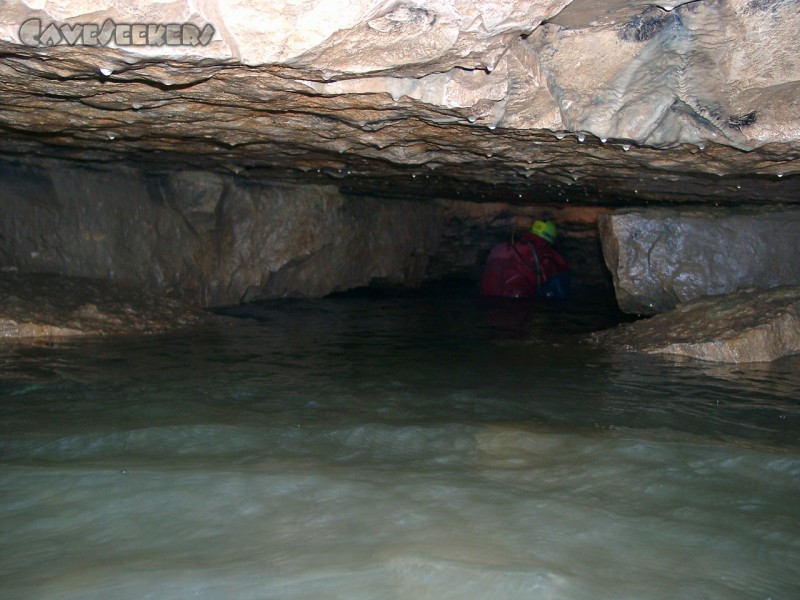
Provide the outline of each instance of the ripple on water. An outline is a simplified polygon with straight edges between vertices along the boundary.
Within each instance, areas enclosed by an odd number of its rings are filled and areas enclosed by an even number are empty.
[[[0,418],[0,596],[49,598],[380,598],[733,599],[796,597],[800,578],[800,456],[798,438],[799,360],[790,358],[770,365],[731,367],[608,354],[580,343],[580,332],[608,320],[592,310],[561,314],[550,308],[509,310],[498,322],[497,306],[409,296],[391,299],[342,298],[316,302],[281,302],[248,309],[250,316],[189,334],[119,340],[94,340],[1,350]]]

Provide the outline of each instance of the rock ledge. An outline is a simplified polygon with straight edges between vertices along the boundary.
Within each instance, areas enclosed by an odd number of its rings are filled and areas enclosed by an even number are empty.
[[[594,334],[593,341],[612,347],[653,354],[671,354],[711,361],[735,363],[772,361],[784,356],[800,353],[800,286],[787,286],[768,290],[748,289],[722,296],[705,297],[680,305],[670,312]]]
[[[178,301],[106,281],[77,277],[69,277],[53,274],[14,274],[2,273],[0,277],[0,339],[125,334],[147,334],[161,332],[202,322],[206,317],[204,313],[186,306]]]

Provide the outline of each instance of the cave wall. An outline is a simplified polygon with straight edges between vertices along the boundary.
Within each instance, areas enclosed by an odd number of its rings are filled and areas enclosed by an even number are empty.
[[[199,306],[218,306],[266,298],[316,297],[365,285],[416,287],[426,280],[449,278],[478,279],[490,247],[527,228],[535,218],[552,218],[560,227],[559,249],[573,266],[575,288],[610,286],[610,278],[602,259],[596,224],[602,208],[516,205],[512,203],[479,203],[444,199],[422,200],[345,195],[336,186],[277,184],[209,172],[89,164],[48,159],[43,161],[0,161],[0,270],[24,272],[45,272],[109,279],[177,297]]]
[[[263,297],[316,296],[377,281],[402,285],[419,285],[429,257],[435,251],[442,228],[441,208],[413,201],[380,202],[369,198],[345,198],[335,187],[255,183],[210,173],[182,171],[147,172],[130,167],[97,167],[67,163],[24,164],[4,163],[0,171],[0,262],[5,270],[55,272],[72,275],[107,278],[177,296],[201,306],[222,305]]]
[[[422,0],[418,2],[318,0],[279,3],[248,0],[155,2],[140,0],[94,7],[81,0],[38,2],[8,0],[0,15],[0,268],[7,271],[47,271],[114,279],[210,306],[269,297],[316,296],[367,284],[415,286],[427,279],[458,277],[477,279],[490,248],[538,218],[552,218],[562,231],[558,248],[571,264],[576,287],[611,287],[611,277],[602,260],[596,222],[611,208],[661,205],[672,208],[796,205],[800,199],[800,13],[797,0],[509,0]],[[714,243],[683,258],[667,248],[658,254],[670,278],[656,282],[654,296],[627,304],[639,291],[620,293],[621,305],[634,312],[663,310],[682,300],[688,287],[706,291],[719,261]],[[203,34],[199,43],[133,43],[117,34],[168,24]],[[645,256],[623,277],[610,262],[619,294],[622,278],[641,289],[648,281],[638,265],[647,262],[655,245],[638,250],[634,238],[615,254]],[[755,259],[770,259],[773,250],[754,234]],[[775,259],[782,264],[797,264],[793,250]],[[695,232],[697,240],[713,231],[713,223]],[[100,43],[87,33],[102,28],[105,38]]]
[[[800,210],[793,207],[757,208],[741,206],[731,209],[710,208],[687,210],[659,209],[625,209],[602,215],[598,222],[606,262],[613,278],[618,304],[624,312],[648,315],[663,312],[700,297],[726,294],[747,288],[771,289],[775,287],[800,285]]]

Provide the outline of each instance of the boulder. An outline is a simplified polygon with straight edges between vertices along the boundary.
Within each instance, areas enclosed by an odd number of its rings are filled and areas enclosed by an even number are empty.
[[[800,353],[800,286],[787,286],[765,291],[750,289],[724,295],[700,298],[679,306],[672,311],[635,322],[621,325],[616,328],[595,334],[592,338],[597,342],[612,347],[653,354],[666,354],[690,357],[703,360],[732,363],[767,362],[789,355]]]
[[[667,311],[680,304],[702,296],[726,294],[748,286],[766,289],[778,286],[800,284],[800,235],[800,209],[766,209],[762,207],[758,210],[719,208],[696,210],[656,209],[627,209],[601,215],[598,221],[605,261],[612,275],[619,306],[624,312],[645,315]]]
[[[62,276],[54,274],[20,274],[0,272],[0,339],[39,338],[157,333],[201,323],[210,317],[173,299],[161,297],[138,289],[121,286],[105,280]]]

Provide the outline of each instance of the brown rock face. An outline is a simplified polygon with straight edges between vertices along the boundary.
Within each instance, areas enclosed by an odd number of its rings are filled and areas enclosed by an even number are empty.
[[[794,286],[764,291],[746,290],[722,296],[701,298],[682,305],[672,311],[595,335],[596,340],[608,345],[647,353],[685,356],[703,360],[734,363],[771,361],[784,356],[800,353],[800,287]]]
[[[67,161],[45,161],[38,166],[6,164],[0,171],[0,269],[28,272],[57,272],[74,276],[104,278],[177,297],[199,306],[217,306],[264,298],[291,296],[314,297],[369,284],[416,287],[425,279],[449,277],[479,278],[488,249],[516,232],[528,228],[537,217],[556,220],[561,230],[558,248],[573,266],[576,286],[610,286],[600,255],[595,221],[602,208],[524,206],[444,200],[426,202],[345,195],[332,186],[267,184],[229,175],[203,172],[79,166]]]
[[[762,201],[797,201],[800,184],[800,71],[796,49],[800,20],[795,1],[663,2],[651,5],[632,0],[447,1],[406,4],[335,0],[277,3],[240,1],[155,3],[137,0],[101,10],[76,0],[40,5],[13,0],[5,3],[0,20],[0,118],[6,155],[62,156],[92,161],[141,161],[150,164],[241,173],[249,177],[335,184],[373,193],[521,202]],[[184,28],[164,39],[157,26],[167,22]]]
[[[1,273],[0,278],[0,339],[15,339],[156,333],[200,323],[208,319],[205,315],[172,299],[165,298],[102,280],[68,277],[51,274],[25,274]]]
[[[636,314],[652,314],[666,311],[680,304],[702,296],[724,294],[749,286],[764,288],[800,284],[800,209],[748,210],[739,208],[735,210],[713,209],[683,211],[664,209],[627,209],[601,215],[599,223],[606,263],[613,276],[618,302],[623,311]]]
[[[233,304],[263,297],[318,296],[374,282],[413,286],[420,285],[430,256],[436,250],[442,227],[442,208],[431,204],[408,201],[381,202],[370,198],[346,198],[331,186],[261,185],[212,173],[167,171],[159,174],[128,168],[91,168],[59,163],[46,168],[9,168],[0,174],[5,192],[0,198],[0,266],[26,271],[55,272],[69,275],[110,279],[178,297],[201,306]]]

